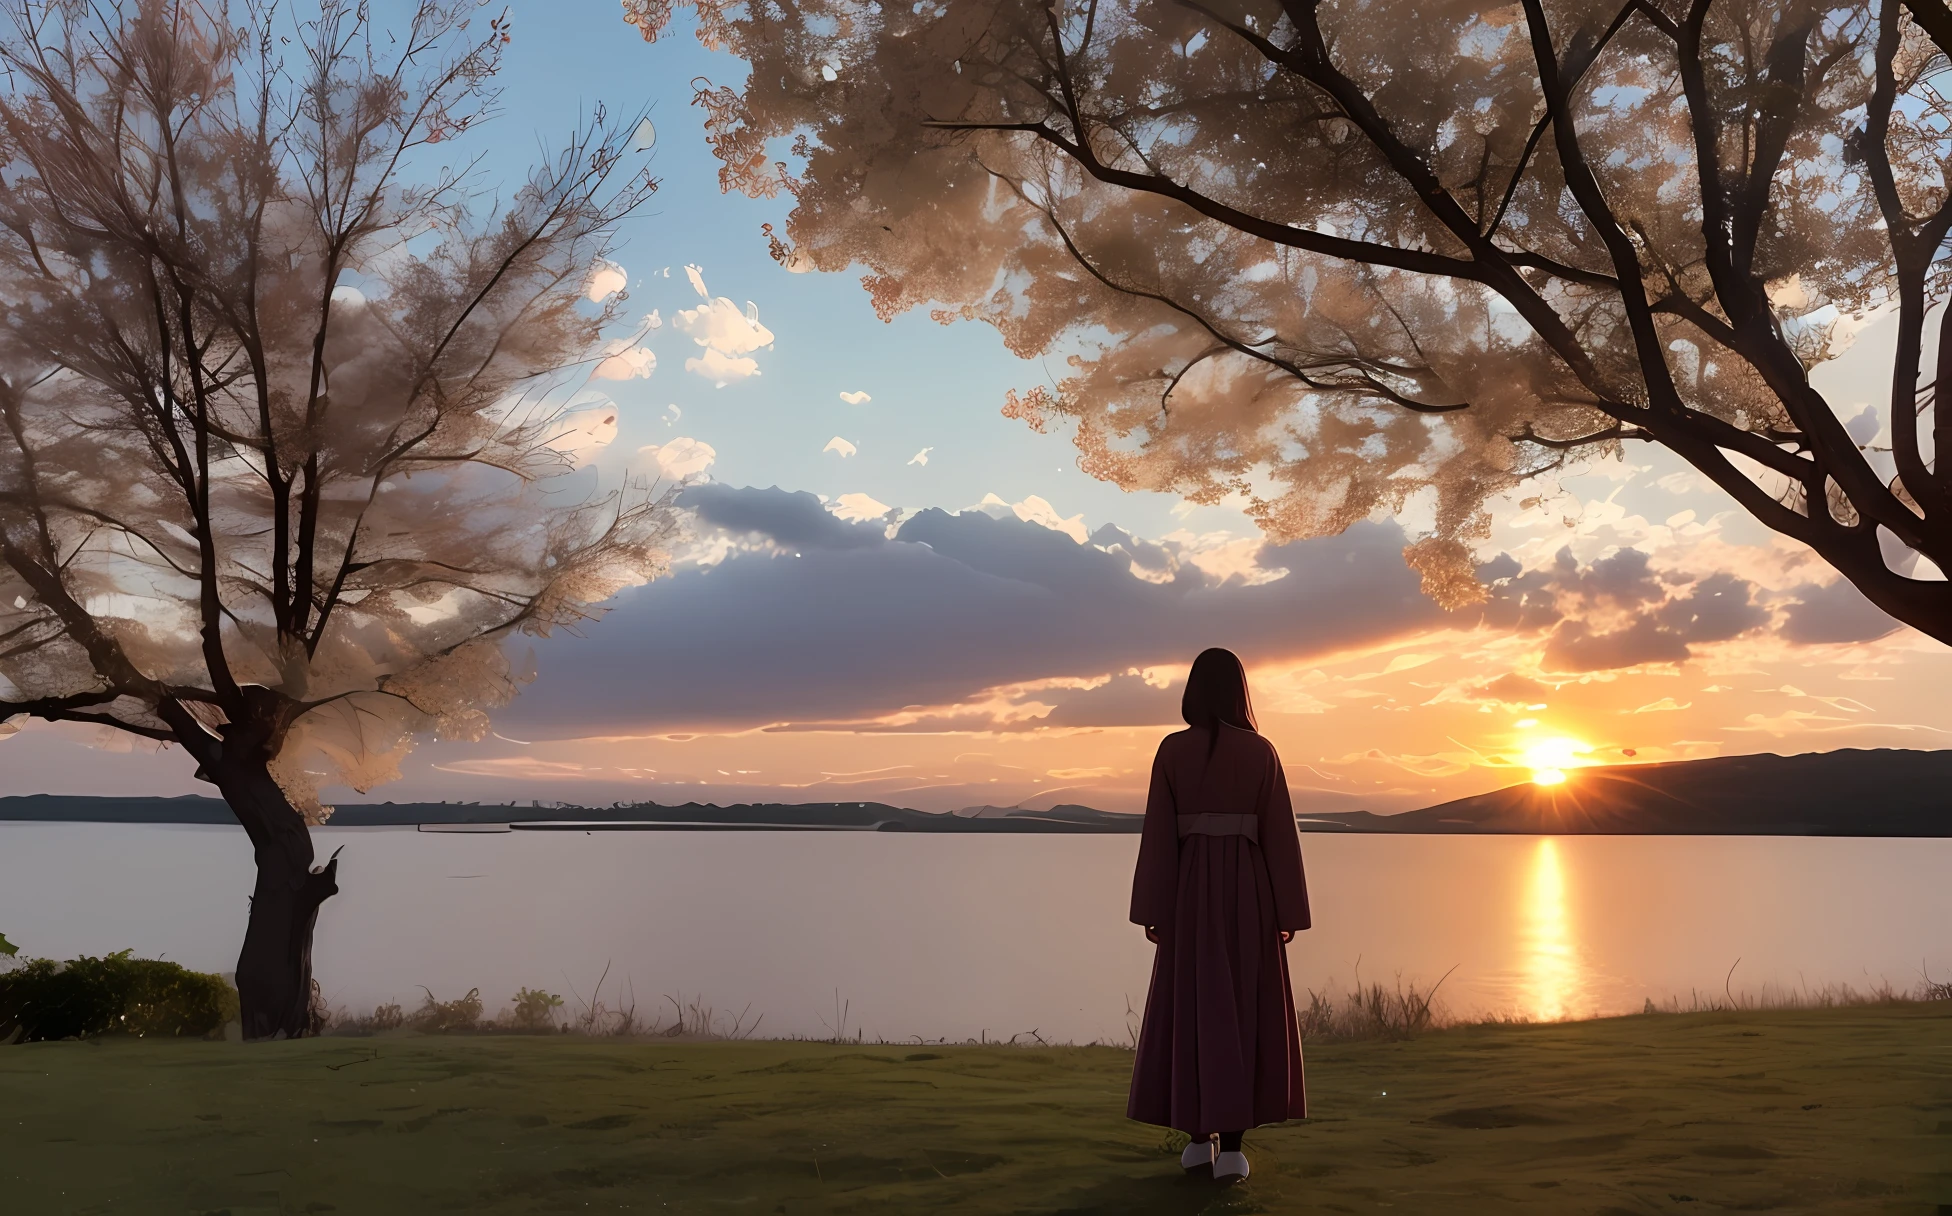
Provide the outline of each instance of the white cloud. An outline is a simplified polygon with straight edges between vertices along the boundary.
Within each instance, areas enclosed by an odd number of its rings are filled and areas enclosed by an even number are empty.
[[[858,450],[857,446],[842,437],[836,435],[823,447],[822,452],[836,452],[843,458],[852,457]]]
[[[1040,496],[1030,495],[1020,502],[1008,505],[1019,520],[1036,524],[1069,535],[1077,544],[1085,544],[1088,534],[1083,521],[1082,513],[1069,517],[1061,517],[1053,506]]]
[[[1666,474],[1652,483],[1657,487],[1672,494],[1680,495],[1710,489],[1710,483],[1698,473],[1690,469]]]
[[[1633,710],[1624,712],[1636,714],[1685,710],[1692,706],[1692,702],[1678,703],[1671,697],[1664,697],[1657,701],[1643,705]]]
[[[696,289],[707,298],[707,303],[697,308],[679,311],[673,323],[675,328],[689,335],[705,351],[700,355],[686,360],[685,369],[712,380],[718,388],[760,374],[756,361],[748,357],[751,352],[774,344],[774,334],[759,322],[757,305],[748,301],[743,312],[727,297],[710,298],[696,266],[687,266],[686,271]]]
[[[1840,315],[1832,305],[1800,318],[1806,322],[1824,325],[1826,329],[1826,341],[1823,358],[1836,359],[1852,346],[1861,332],[1885,317],[1896,313],[1896,305],[1886,305],[1861,313]]]
[[[835,501],[832,513],[841,519],[858,522],[883,518],[894,509],[864,493],[841,494]]]
[[[656,353],[638,343],[650,332],[662,327],[663,321],[656,309],[640,319],[637,333],[629,337],[613,339],[600,348],[605,357],[599,362],[592,374],[594,379],[622,381],[650,377],[657,364]],[[596,299],[601,286],[592,275],[591,298]],[[602,263],[614,269],[618,277],[617,287],[621,287],[622,270],[609,263]]]
[[[1388,675],[1423,666],[1437,659],[1440,655],[1408,653],[1410,654],[1399,654],[1391,658],[1379,674]]]
[[[690,282],[701,298],[709,299],[710,296],[702,277],[702,268],[688,263],[684,268]]]
[[[690,437],[678,437],[662,445],[648,445],[639,449],[639,455],[654,461],[662,476],[674,480],[683,480],[704,473],[716,459],[715,449],[705,442]]]
[[[1168,535],[1161,540],[1178,546],[1178,560],[1192,565],[1210,577],[1223,582],[1231,578],[1238,578],[1248,586],[1262,585],[1285,577],[1290,572],[1285,568],[1263,568],[1257,563],[1266,541],[1258,536],[1235,538],[1223,531],[1196,535],[1182,529]]]
[[[585,287],[590,301],[601,301],[627,287],[627,275],[623,267],[613,262],[598,258],[592,267]]]
[[[697,345],[717,350],[728,356],[743,355],[773,344],[775,335],[758,321],[757,307],[749,301],[743,313],[729,298],[719,297],[698,308],[681,310],[674,321],[675,328],[691,336]]]
[[[650,377],[656,366],[656,354],[646,346],[631,346],[625,342],[611,343],[605,350],[610,355],[598,364],[593,374],[595,379],[622,381]]]
[[[666,412],[663,419],[668,426],[683,417],[683,410],[675,403],[669,403],[666,408]]]
[[[1809,306],[1809,296],[1800,281],[1800,273],[1791,275],[1787,278],[1775,280],[1765,285],[1766,293],[1771,304],[1776,307],[1791,311]]]
[[[1747,714],[1743,725],[1723,727],[1727,731],[1767,733],[1780,738],[1785,735],[1811,729],[1824,729],[1813,724],[1818,723],[1845,722],[1849,720],[1831,715],[1823,715],[1808,711],[1790,710],[1771,718],[1760,713]]]
[[[1265,708],[1273,712],[1292,714],[1317,714],[1329,712],[1333,705],[1303,691],[1278,688],[1270,689],[1263,703]]]
[[[359,289],[347,284],[339,284],[333,288],[330,298],[333,304],[351,307],[362,307],[366,302],[366,297]]]
[[[909,465],[917,465],[926,466],[929,462],[929,453],[933,451],[933,446],[923,448],[910,459],[907,463]]]
[[[1833,709],[1851,713],[1864,712],[1873,712],[1872,707],[1861,701],[1848,697],[1827,697],[1810,694],[1794,686],[1785,684],[1775,691],[1791,697],[1805,698],[1822,703]]]
[[[857,405],[871,402],[872,398],[869,394],[863,391],[844,391],[839,394],[840,399],[847,403]]]
[[[748,357],[731,358],[716,349],[709,348],[700,356],[688,358],[684,365],[686,370],[714,381],[716,387],[722,387],[760,374],[756,361]]]
[[[1296,714],[1315,714],[1327,712],[1335,707],[1307,690],[1326,681],[1327,677],[1319,669],[1291,668],[1276,672],[1256,671],[1252,677],[1256,704],[1273,712]]]
[[[1016,503],[1010,503],[994,493],[987,493],[974,508],[996,519],[1014,518],[1066,534],[1079,544],[1085,543],[1088,534],[1084,526],[1082,514],[1067,518],[1059,516],[1055,508],[1041,496],[1031,495]]]
[[[618,430],[618,410],[615,404],[599,394],[581,395],[571,403],[574,407],[579,400],[588,403],[567,411],[561,416],[545,444],[569,457],[577,467],[584,466],[615,438]]]

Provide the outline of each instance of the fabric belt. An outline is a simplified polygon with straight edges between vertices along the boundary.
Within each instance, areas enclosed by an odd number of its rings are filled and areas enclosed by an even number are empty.
[[[1258,845],[1258,816],[1253,814],[1220,814],[1204,813],[1179,816],[1177,820],[1178,837],[1183,838],[1193,834],[1200,834],[1220,836],[1233,835],[1244,836]]]

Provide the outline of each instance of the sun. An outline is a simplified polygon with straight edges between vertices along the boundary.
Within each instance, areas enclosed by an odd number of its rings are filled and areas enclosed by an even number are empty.
[[[1532,783],[1542,786],[1562,785],[1567,779],[1567,770],[1585,766],[1589,761],[1585,758],[1595,749],[1582,741],[1567,737],[1552,737],[1532,743],[1521,755],[1522,762],[1532,770]]]

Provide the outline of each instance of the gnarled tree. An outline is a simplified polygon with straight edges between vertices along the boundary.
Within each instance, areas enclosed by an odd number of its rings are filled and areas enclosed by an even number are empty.
[[[1952,15],[1940,0],[1831,4],[1795,0],[951,0],[895,5],[868,0],[710,0],[696,5],[700,36],[751,61],[745,88],[699,88],[725,187],[761,197],[788,190],[796,203],[773,252],[791,269],[869,267],[865,282],[882,316],[933,302],[938,317],[988,320],[1019,355],[1066,354],[1070,373],[1005,405],[1036,428],[1069,419],[1088,473],[1209,502],[1238,490],[1276,538],[1323,533],[1426,493],[1435,523],[1405,552],[1440,603],[1479,599],[1469,544],[1487,531],[1486,499],[1532,476],[1636,441],[1664,444],[1770,528],[1805,543],[1893,616],[1952,642],[1952,486],[1935,458],[1952,425],[1935,397],[1952,372],[1952,327],[1937,326],[1945,301],[1952,116],[1945,88]],[[1808,377],[1873,309],[1896,313],[1897,362],[1875,408],[1845,418]],[[625,0],[626,18],[654,39],[671,17],[669,0]]]
[[[599,118],[492,215],[472,216],[465,172],[437,167],[445,143],[484,116],[506,31],[498,20],[470,29],[473,2],[424,0],[396,40],[370,26],[363,7],[329,0],[315,21],[285,26],[253,6],[242,17],[192,0],[140,0],[96,6],[10,0],[0,53],[9,78],[0,105],[0,715],[86,723],[181,747],[232,808],[253,843],[258,873],[236,975],[247,1038],[299,1035],[308,1029],[311,935],[320,903],[335,891],[335,863],[313,868],[321,782],[366,787],[391,776],[417,731],[476,738],[520,682],[504,643],[583,619],[616,590],[654,574],[670,503],[642,484],[599,495],[572,467],[563,399],[615,309],[578,304],[610,230],[654,185],[646,176],[618,172],[622,144]]]

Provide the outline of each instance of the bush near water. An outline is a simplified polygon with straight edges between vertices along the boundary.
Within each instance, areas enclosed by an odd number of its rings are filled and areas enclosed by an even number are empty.
[[[238,1016],[237,994],[221,976],[195,972],[171,962],[133,958],[127,949],[101,958],[81,957],[65,963],[36,959],[0,974],[0,1041],[45,1041],[123,1034],[139,1037],[209,1037],[221,1034],[225,1024]]]

